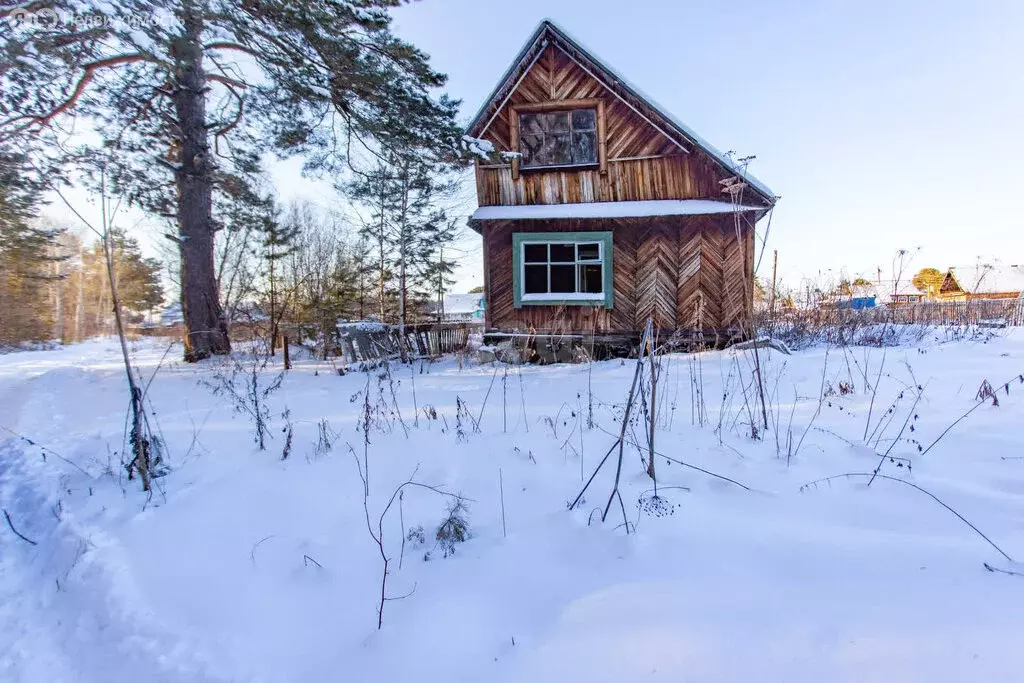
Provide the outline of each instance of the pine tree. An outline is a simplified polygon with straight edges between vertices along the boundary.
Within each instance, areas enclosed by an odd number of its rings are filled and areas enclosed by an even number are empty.
[[[47,225],[38,217],[40,189],[39,184],[25,154],[14,152],[7,147],[0,146],[0,344],[13,345],[23,342],[62,337],[61,320],[60,284],[64,277],[61,267],[67,256],[59,247],[58,240],[64,230]]]
[[[111,235],[112,256],[114,263],[118,286],[118,291],[122,307],[127,311],[138,314],[154,311],[164,303],[164,294],[160,274],[163,266],[157,259],[144,257],[137,239],[115,230]],[[97,263],[103,259],[102,245],[97,243],[94,248]]]
[[[392,276],[390,266],[393,250],[393,245],[390,234],[389,220],[395,194],[393,169],[382,160],[378,160],[373,169],[366,173],[357,172],[354,178],[342,186],[343,193],[362,205],[368,211],[359,230],[360,238],[364,241],[369,261],[366,265],[366,273],[375,281],[376,313],[381,322],[387,322],[388,293],[386,287]],[[361,311],[360,317],[364,319],[365,313]]]
[[[390,155],[386,161],[379,161],[370,173],[362,174],[348,186],[349,194],[364,205],[370,216],[363,229],[364,236],[376,243],[378,260],[378,301],[382,315],[385,310],[385,282],[393,278],[397,307],[396,320],[401,335],[412,311],[411,303],[417,298],[426,298],[436,291],[439,252],[444,244],[454,239],[455,229],[444,208],[457,185],[450,176],[451,162],[428,154],[407,151],[401,154]],[[454,268],[455,260],[449,260],[447,268]]]
[[[452,253],[449,249],[449,254],[446,259],[444,243],[438,245],[436,259],[428,260],[422,271],[422,277],[433,289],[431,293],[435,301],[435,308],[438,322],[443,321],[444,311],[443,303],[445,293],[449,291],[451,287],[455,282],[454,273],[457,263],[452,257]]]
[[[270,330],[269,337],[269,352],[271,356],[275,355],[280,331],[280,325],[286,312],[288,301],[287,293],[282,286],[283,272],[286,258],[293,254],[296,248],[295,241],[299,234],[300,226],[298,218],[293,212],[284,217],[279,209],[271,204],[268,208],[263,221],[261,243],[261,259],[263,264]]]
[[[170,235],[181,258],[181,298],[185,323],[185,360],[193,361],[230,351],[227,326],[219,300],[214,237],[227,218],[217,212],[219,197],[245,193],[258,176],[260,156],[267,150],[305,155],[309,171],[338,172],[353,144],[391,150],[455,148],[457,102],[431,96],[446,77],[430,68],[426,54],[392,34],[389,11],[401,0],[244,0],[238,4],[192,0],[107,0],[100,9],[83,0],[36,0],[26,8],[36,16],[59,16],[57,22],[29,22],[19,28],[5,23],[0,56],[0,142],[40,134],[49,142],[51,155],[59,158],[55,129],[77,113],[87,115],[104,148],[113,152],[113,164],[105,170],[116,192],[149,211],[172,218],[177,227]],[[0,0],[0,19],[24,10],[22,3]],[[70,163],[60,156],[58,167]]]
[[[360,321],[366,318],[370,284],[373,276],[375,264],[372,259],[372,250],[370,242],[364,235],[360,233],[352,248],[351,254],[353,269],[353,275],[355,283],[355,314]]]

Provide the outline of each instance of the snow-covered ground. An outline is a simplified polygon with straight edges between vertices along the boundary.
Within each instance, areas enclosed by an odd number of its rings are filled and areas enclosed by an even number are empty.
[[[750,351],[669,356],[658,386],[657,451],[748,487],[658,457],[659,500],[655,500],[637,448],[627,446],[621,485],[628,530],[616,500],[603,525],[599,520],[615,475],[614,454],[573,512],[566,509],[617,435],[635,361],[521,368],[443,361],[390,368],[393,385],[381,371],[340,376],[323,363],[300,361],[271,396],[272,437],[265,452],[255,450],[251,422],[210,390],[218,364],[186,366],[171,349],[148,392],[171,469],[150,500],[120,469],[127,403],[118,347],[110,340],[0,357],[0,502],[24,541],[0,520],[0,681],[418,681],[1024,681],[1024,577],[984,569],[1022,570],[926,493],[889,479],[841,478],[800,489],[809,482],[844,473],[870,473],[903,428],[889,455],[909,460],[886,461],[880,473],[915,483],[957,511],[1011,556],[1024,558],[1024,387],[1018,379],[957,425],[927,455],[920,452],[972,405],[983,379],[996,387],[1024,372],[1024,334],[1018,332],[946,343],[944,332],[903,348],[814,348],[789,355],[761,350],[772,429],[753,441]],[[468,498],[470,538],[446,559],[433,540],[451,498],[422,487],[408,486],[383,519],[383,545],[391,560],[382,630],[377,629],[383,560],[368,528],[358,462],[363,462],[366,387],[371,395],[367,509],[373,529],[397,486],[408,479]],[[134,357],[147,381],[165,356],[166,342],[136,343]],[[322,419],[337,437],[329,451],[316,447]],[[286,408],[294,431],[291,456],[282,459]],[[424,528],[424,545],[402,536],[419,525]],[[260,378],[266,387],[278,371],[272,366]],[[646,441],[639,425],[626,438]],[[592,396],[594,427],[586,426]]]

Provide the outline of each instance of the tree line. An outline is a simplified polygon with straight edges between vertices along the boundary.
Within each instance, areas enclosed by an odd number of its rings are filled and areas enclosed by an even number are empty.
[[[294,275],[301,235],[288,233],[274,200],[263,190],[265,156],[301,155],[307,174],[341,180],[338,187],[365,205],[357,238],[345,242],[351,263],[362,263],[356,252],[376,248],[376,314],[387,316],[392,306],[399,324],[410,316],[410,304],[428,280],[443,286],[452,269],[441,248],[455,224],[437,206],[450,176],[463,165],[456,114],[459,103],[441,92],[447,77],[431,67],[427,54],[393,34],[391,12],[401,0],[266,0],[225,4],[201,0],[112,0],[95,7],[77,0],[38,0],[29,4],[0,0],[0,154],[5,238],[8,224],[28,225],[39,212],[40,198],[72,184],[115,196],[165,225],[182,306],[185,361],[194,361],[230,352],[230,306],[243,303],[247,268],[261,267],[271,319],[299,309],[298,297],[276,285]],[[336,277],[346,277],[345,288],[360,289],[363,266],[336,266]]]
[[[78,341],[95,335],[113,333],[111,294],[103,247],[99,241],[88,242],[80,235],[35,215],[36,188],[21,185],[9,176],[18,170],[19,159],[0,156],[0,346],[12,347],[27,342],[53,341],[62,342]],[[111,242],[115,276],[119,284],[122,305],[131,321],[141,321],[143,315],[158,310],[166,300],[160,276],[162,265],[157,259],[144,257],[137,239],[122,232],[113,233]]]
[[[273,355],[281,343],[282,329],[292,329],[293,341],[299,334],[325,351],[339,321],[374,320],[397,325],[436,320],[438,299],[452,286],[451,273],[458,261],[444,254],[444,246],[458,234],[457,224],[435,201],[433,182],[415,184],[381,165],[355,183],[351,191],[354,199],[371,192],[378,200],[376,205],[360,204],[358,211],[345,213],[324,209],[308,201],[294,201],[280,205],[271,199],[264,203],[260,220],[219,234],[214,264],[223,311],[230,323],[260,327]],[[173,281],[180,269],[172,250],[168,252],[167,277]]]

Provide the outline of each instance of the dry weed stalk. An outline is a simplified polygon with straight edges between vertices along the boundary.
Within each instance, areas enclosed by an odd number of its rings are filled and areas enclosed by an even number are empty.
[[[368,482],[356,457],[357,469],[364,485],[363,507],[368,532],[378,549],[382,563],[382,570],[380,588],[380,598],[378,606],[378,630],[382,628],[384,608],[387,602],[409,597],[415,589],[415,585],[409,593],[399,596],[388,597],[387,592],[387,582],[391,560],[385,549],[384,521],[395,500],[402,496],[405,489],[414,487],[423,489],[461,502],[468,500],[459,495],[448,492],[438,487],[425,484],[415,481],[415,477],[418,472],[418,465],[408,479],[402,483],[394,490],[385,506],[377,519],[376,527],[372,524],[369,508]]]
[[[614,484],[601,516],[602,523],[606,519],[612,503],[617,497],[620,503],[627,534],[629,533],[629,524],[619,489],[623,462],[626,431],[630,423],[630,415],[633,409],[636,396],[638,383],[641,376],[645,360],[650,358],[646,353],[650,348],[649,343],[652,337],[653,320],[649,318],[642,336],[635,370],[626,403],[620,431],[617,440],[612,445],[601,460],[588,480],[574,500],[569,506],[570,511],[575,508],[596,476],[613,452],[618,448],[618,456]]]

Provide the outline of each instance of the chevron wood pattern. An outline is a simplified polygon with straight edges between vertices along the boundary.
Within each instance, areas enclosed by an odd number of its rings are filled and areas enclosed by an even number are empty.
[[[667,220],[639,222],[635,228],[637,234],[635,287],[636,291],[636,308],[634,320],[634,329],[642,329],[648,317],[653,317],[655,328],[672,330],[676,328],[676,302],[679,225]]]
[[[653,317],[658,328],[669,332],[677,329],[710,332],[741,331],[752,304],[752,283],[753,233],[749,225],[742,228],[738,242],[731,214],[712,216],[667,217],[655,219],[577,219],[558,221],[484,221],[483,225],[487,328],[492,330],[579,333],[635,333],[642,329],[647,317]],[[612,310],[589,306],[534,306],[515,309],[512,288],[512,236],[513,232],[599,231],[613,231],[614,293]]]
[[[637,267],[637,232],[628,220],[619,220],[607,221],[613,231],[613,278],[614,296],[609,325],[610,330],[625,330],[633,328],[635,319],[636,301],[634,281]]]
[[[662,331],[741,332],[752,309],[753,223],[736,226],[733,214],[630,219],[577,219],[554,221],[481,221],[474,224],[483,236],[487,327],[494,332],[518,331],[623,334],[635,335],[650,316]],[[541,36],[522,54],[470,132],[491,141],[497,151],[513,151],[515,108],[535,105],[557,110],[563,100],[597,100],[605,162],[578,168],[521,169],[515,174],[510,163],[476,162],[478,205],[527,205],[675,199],[725,199],[720,182],[733,172],[669,123],[665,117],[567,39],[549,32],[542,42]],[[613,308],[589,306],[527,306],[516,310],[512,288],[512,235],[516,232],[607,231],[613,232]],[[744,203],[767,206],[772,198],[756,194]]]
[[[554,45],[549,45],[518,84],[483,135],[500,151],[512,151],[510,118],[512,107],[561,100],[600,99],[604,102],[608,166],[606,174],[595,168],[523,172],[514,180],[511,165],[477,165],[477,191],[480,205],[515,205],[710,197],[721,197],[719,182],[724,176],[720,168],[698,149],[684,150],[649,123]]]
[[[635,259],[635,250],[629,229],[621,230],[606,221],[597,222],[578,220],[564,221],[488,221],[483,231],[485,260],[486,325],[489,329],[546,332],[608,332],[618,329],[629,329],[631,321],[622,321],[623,314],[634,309],[632,286],[618,286],[632,281],[631,265]],[[515,309],[512,285],[512,232],[544,232],[606,230],[613,229],[613,280],[615,287],[612,310],[594,306],[527,306]]]

